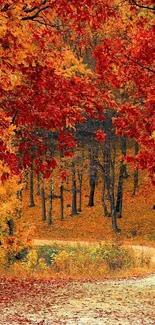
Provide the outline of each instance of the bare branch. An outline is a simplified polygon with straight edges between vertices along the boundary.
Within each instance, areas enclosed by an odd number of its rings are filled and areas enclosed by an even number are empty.
[[[57,29],[60,33],[62,31],[58,25],[50,23],[46,23],[45,21],[42,21],[38,19],[33,19],[34,22],[38,22],[38,23],[43,25],[47,27],[51,27]],[[39,17],[37,18],[41,18],[43,17]]]
[[[38,17],[41,12],[49,8],[51,6],[47,5],[37,10],[33,15],[24,17],[20,20],[26,21],[27,20],[33,20]]]
[[[137,0],[130,0],[130,2],[131,4],[143,9],[146,9],[155,11],[155,7],[151,7],[143,5],[138,4],[136,1]]]
[[[14,124],[16,117],[18,113],[18,111],[16,111],[12,119],[11,124],[12,126]]]
[[[125,57],[137,65],[144,69],[149,71],[150,72],[155,73],[155,70],[152,69],[148,67],[143,66],[143,64],[141,64],[133,59],[127,55],[125,55]]]
[[[28,4],[27,6],[27,4],[23,7],[23,11],[26,13],[30,13],[38,9],[38,7],[37,6],[31,7],[33,8],[27,9]],[[48,0],[45,0],[41,2],[40,6],[45,5],[47,1]]]

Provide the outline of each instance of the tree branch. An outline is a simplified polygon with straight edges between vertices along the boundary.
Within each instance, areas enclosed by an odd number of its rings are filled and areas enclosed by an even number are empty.
[[[152,69],[148,67],[146,67],[141,64],[133,59],[127,55],[125,55],[125,57],[137,65],[144,69],[149,71],[150,72],[155,73],[155,70]]]
[[[38,22],[38,23],[43,25],[47,27],[51,27],[56,29],[60,32],[62,32],[62,31],[58,25],[50,23],[48,23],[41,21],[38,19],[33,19],[34,22]],[[38,18],[40,18],[39,16]]]
[[[11,124],[12,126],[14,124],[16,117],[18,113],[18,111],[16,111],[12,119]]]
[[[155,7],[151,7],[143,5],[138,4],[136,1],[137,0],[130,0],[130,2],[131,4],[143,9],[146,9],[155,11]]]
[[[28,4],[27,6],[27,4],[23,7],[23,11],[26,13],[30,13],[36,10],[37,9],[39,8],[37,6],[31,7],[33,8],[27,9]],[[41,1],[43,2],[39,5],[42,6],[40,5],[45,5],[47,1],[48,0],[43,0],[45,1]]]
[[[49,8],[50,6],[51,5],[47,5],[37,10],[34,14],[30,16],[22,17],[21,21],[22,20],[24,21],[29,20],[33,20],[38,17],[41,12]]]

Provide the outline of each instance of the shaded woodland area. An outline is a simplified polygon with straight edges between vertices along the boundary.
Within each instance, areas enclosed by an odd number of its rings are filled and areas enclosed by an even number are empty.
[[[60,178],[59,173],[51,175],[49,180],[43,178],[44,172],[35,172],[36,167],[25,170],[25,188],[28,192],[23,189],[19,194],[21,201],[23,195],[29,195],[29,207],[35,207],[35,195],[40,196],[42,211],[42,220],[47,222],[49,226],[53,223],[53,217],[52,206],[53,200],[58,200],[60,208],[60,218],[62,221],[65,217],[64,212],[64,205],[67,205],[70,210],[70,216],[77,216],[83,209],[83,183],[87,184],[88,192],[87,197],[88,205],[91,209],[95,204],[95,190],[101,197],[104,216],[111,217],[112,227],[118,233],[120,230],[117,225],[117,218],[123,218],[122,212],[123,198],[123,186],[124,182],[128,177],[133,184],[133,195],[135,195],[138,184],[138,167],[134,170],[130,169],[131,175],[128,174],[127,167],[123,160],[127,152],[127,138],[124,136],[120,137],[115,135],[109,112],[107,112],[107,119],[103,122],[97,121],[87,121],[81,126],[77,126],[75,135],[74,135],[77,145],[74,151],[73,157],[65,157],[62,149],[58,158],[59,153],[55,143],[57,135],[49,134],[47,151],[46,151],[46,159],[51,156],[59,161],[60,167],[60,173],[63,169],[63,179]],[[102,128],[107,135],[104,143],[96,141],[94,134],[98,127]],[[134,140],[130,142],[130,152],[137,154],[137,144]],[[71,202],[64,202],[64,192],[70,192],[71,196]],[[34,146],[32,151],[36,152]],[[96,188],[100,182],[99,188]],[[43,162],[45,157],[42,157]],[[48,210],[46,206],[48,204]],[[55,180],[56,176],[57,182]]]

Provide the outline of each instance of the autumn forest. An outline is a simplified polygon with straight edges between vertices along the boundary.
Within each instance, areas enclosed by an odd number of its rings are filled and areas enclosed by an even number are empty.
[[[154,250],[155,232],[155,198],[154,194],[155,178],[155,31],[155,0],[37,0],[11,0],[5,1],[0,0],[0,181],[0,275],[3,289],[8,282],[10,291],[12,283],[7,281],[17,281],[18,286],[22,278],[39,282],[55,278],[75,279],[94,278],[100,279],[137,276],[154,273],[155,251],[151,255],[135,253],[134,247],[150,247]],[[57,315],[57,324],[103,324],[102,320],[95,323],[94,319],[79,322],[75,319],[60,322],[63,316]],[[56,324],[54,318],[47,318],[27,320],[27,324]],[[8,313],[2,324],[21,324],[26,318],[9,318]],[[143,324],[137,321],[126,323],[121,320],[121,324]],[[2,295],[2,304],[6,301]],[[29,290],[25,283],[25,291]]]

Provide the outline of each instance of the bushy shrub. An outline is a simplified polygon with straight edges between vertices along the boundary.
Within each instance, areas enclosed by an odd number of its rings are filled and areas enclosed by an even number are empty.
[[[91,253],[92,257],[93,260],[96,261],[99,259],[101,259],[105,261],[108,266],[110,270],[113,270],[125,268],[129,268],[132,264],[132,259],[133,259],[130,253],[128,252],[123,248],[117,244],[114,243],[110,244],[106,244],[105,242],[101,242],[100,244],[93,249]]]
[[[43,245],[45,246],[41,246],[37,249],[38,259],[43,258],[48,266],[51,266],[52,265],[54,261],[56,256],[60,253],[60,250],[56,248],[52,247],[49,245]]]

